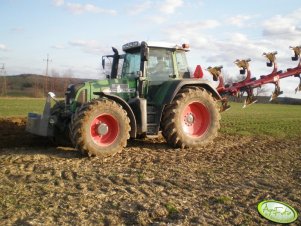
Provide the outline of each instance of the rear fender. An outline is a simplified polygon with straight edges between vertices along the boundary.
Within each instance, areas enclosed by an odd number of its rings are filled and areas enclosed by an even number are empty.
[[[216,100],[220,100],[222,98],[221,97],[217,91],[210,82],[206,80],[194,79],[185,80],[176,80],[170,81],[161,87],[162,92],[159,91],[156,95],[156,97],[154,101],[155,102],[159,105],[163,105],[170,104],[181,89],[185,87],[201,87],[205,89],[211,93]]]
[[[189,79],[185,80],[173,80],[172,83],[167,86],[168,92],[167,90],[168,95],[165,95],[164,98],[157,102],[162,102],[159,104],[160,114],[160,119],[159,117],[160,121],[165,107],[165,106],[171,103],[180,90],[186,87],[201,87],[211,93],[213,97],[217,100],[221,100],[221,97],[217,91],[213,86],[210,81],[202,79]],[[160,93],[159,95],[156,96],[160,96]]]
[[[198,80],[200,79],[194,80],[195,79],[188,81],[181,81],[177,86],[174,92],[173,93],[172,97],[169,103],[174,99],[177,94],[182,88],[190,86],[202,87],[203,88],[212,94],[212,95],[216,100],[220,100],[221,98],[220,94],[217,91],[213,86],[212,83],[206,80],[200,80],[202,81]]]

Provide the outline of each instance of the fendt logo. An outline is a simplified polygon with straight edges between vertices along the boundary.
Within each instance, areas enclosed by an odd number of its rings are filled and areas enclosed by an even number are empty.
[[[258,210],[261,215],[267,219],[274,222],[279,223],[283,223],[285,224],[294,222],[298,217],[298,215],[294,208],[285,203],[273,200],[269,200],[265,201],[262,201],[258,206]]]

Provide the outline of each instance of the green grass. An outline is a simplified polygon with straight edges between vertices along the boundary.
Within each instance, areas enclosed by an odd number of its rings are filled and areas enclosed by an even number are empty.
[[[165,206],[167,210],[169,215],[171,215],[177,213],[178,213],[178,211],[176,207],[173,203],[168,202]]]
[[[231,103],[231,108],[227,111],[222,113],[221,128],[220,133],[223,134],[253,136],[271,136],[279,138],[287,138],[291,137],[300,138],[301,136],[300,132],[301,120],[301,105],[289,105],[267,104],[254,104],[242,110],[242,104]],[[32,112],[41,113],[43,110],[45,98],[0,98],[0,117],[27,116],[27,112]]]
[[[229,205],[233,202],[233,198],[229,196],[221,195],[223,196],[216,197],[214,198],[215,202],[222,204]]]
[[[301,105],[288,105],[266,104],[254,104],[244,109],[242,108],[242,104],[230,103],[231,107],[227,112],[222,113],[221,128],[220,133],[233,134],[245,135],[258,136],[271,136],[279,138],[297,137],[301,137],[300,131],[301,121]]]
[[[27,113],[30,112],[40,113],[44,110],[43,109],[45,102],[45,98],[0,98],[0,117],[24,116],[27,116]]]

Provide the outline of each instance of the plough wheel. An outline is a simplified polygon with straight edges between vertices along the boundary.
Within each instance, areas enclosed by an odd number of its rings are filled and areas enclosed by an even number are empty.
[[[115,102],[107,99],[101,99],[99,100],[95,100],[91,102],[83,104],[76,112],[72,118],[71,125],[71,135],[73,144],[76,148],[84,153],[86,153],[90,156],[97,156],[103,158],[112,156],[121,151],[126,146],[130,130],[129,119],[125,110],[123,110],[121,106]]]
[[[191,87],[189,88],[185,88],[178,93],[170,105],[165,108],[161,125],[162,129],[162,133],[168,144],[174,147],[179,147],[186,148],[184,147],[194,148],[209,144],[216,137],[220,126],[219,121],[220,119],[219,108],[212,95],[202,88]]]

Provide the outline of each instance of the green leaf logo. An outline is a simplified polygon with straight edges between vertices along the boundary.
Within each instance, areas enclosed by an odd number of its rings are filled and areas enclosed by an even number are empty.
[[[265,200],[267,201],[263,201],[258,204],[258,210],[261,215],[267,219],[274,222],[279,223],[291,223],[295,221],[298,217],[298,215],[294,208],[285,203],[273,200]]]

